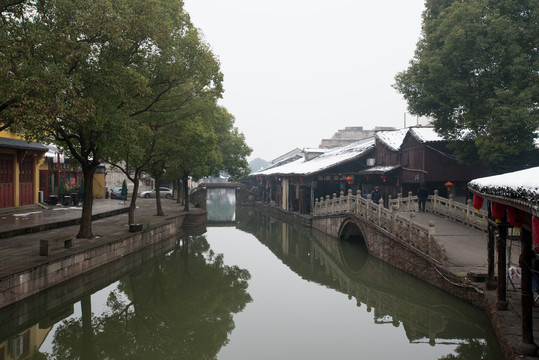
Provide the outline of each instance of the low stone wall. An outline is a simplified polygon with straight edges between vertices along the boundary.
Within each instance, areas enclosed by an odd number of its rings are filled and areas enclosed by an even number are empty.
[[[185,214],[172,218],[165,224],[151,228],[143,228],[142,232],[132,233],[126,233],[124,237],[119,237],[113,240],[103,238],[89,241],[82,245],[55,255],[50,255],[50,261],[41,265],[30,267],[26,270],[9,276],[0,280],[0,308],[4,307],[43,291],[49,288],[113,262],[127,255],[138,251],[177,234],[180,230]]]
[[[120,279],[130,272],[138,268],[147,262],[174,249],[177,245],[177,236],[172,236],[160,241],[155,241],[140,251],[135,252],[113,263],[83,274],[9,306],[0,310],[0,323],[4,326],[0,327],[0,339],[7,338],[16,332],[22,332],[37,323],[46,327],[51,326],[56,322],[57,318],[70,315],[73,311],[73,305],[85,297]]]

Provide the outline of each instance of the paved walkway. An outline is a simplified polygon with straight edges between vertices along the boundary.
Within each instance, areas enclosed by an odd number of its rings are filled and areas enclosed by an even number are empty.
[[[49,207],[45,209],[37,206],[16,209],[10,211],[3,209],[0,215],[0,278],[40,265],[49,261],[49,256],[39,256],[40,239],[59,238],[75,238],[79,230],[79,225],[64,226],[44,231],[33,230],[33,232],[5,238],[1,236],[4,233],[31,228],[36,229],[36,226],[45,225],[52,227],[56,224],[70,220],[79,220],[82,212],[82,207],[63,207],[59,205]],[[76,251],[79,246],[89,246],[109,241],[128,232],[128,210],[129,202],[109,199],[95,199],[93,205],[93,215],[118,214],[113,216],[106,216],[92,222],[92,229],[95,239],[89,240],[75,240],[74,249],[56,249],[51,253]],[[155,199],[148,199],[138,198],[134,219],[145,227],[151,224],[152,226],[167,222],[170,216],[176,216],[183,211],[183,205],[179,205],[175,201],[163,199],[162,204],[165,216],[156,216],[156,208]]]
[[[488,255],[487,250],[488,242],[487,233],[466,225],[455,222],[447,218],[429,213],[424,213],[414,212],[415,218],[413,220],[427,227],[430,221],[434,221],[435,225],[435,238],[445,248],[448,261],[446,267],[449,271],[458,275],[463,276],[470,272],[478,274],[487,274],[488,264]]]

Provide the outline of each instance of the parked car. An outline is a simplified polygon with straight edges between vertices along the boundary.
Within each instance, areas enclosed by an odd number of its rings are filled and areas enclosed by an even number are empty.
[[[161,198],[172,199],[173,195],[173,190],[169,188],[165,187],[159,187],[160,194]],[[145,191],[140,193],[140,197],[149,198],[155,198],[156,196],[156,189],[154,188],[153,190],[149,191]]]
[[[111,191],[110,195],[111,199],[122,199],[122,193],[121,195],[122,190],[122,186],[114,186]]]

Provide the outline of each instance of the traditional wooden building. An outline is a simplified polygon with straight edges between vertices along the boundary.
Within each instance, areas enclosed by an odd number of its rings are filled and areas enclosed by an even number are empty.
[[[367,167],[370,159],[374,158],[374,137],[353,143],[354,144],[325,151],[305,151],[301,154],[295,154],[291,157],[283,159],[272,167],[254,173],[249,176],[258,190],[259,199],[268,202],[273,202],[283,209],[297,211],[301,213],[310,213],[315,198],[322,197],[351,189],[355,192],[363,186],[358,173]]]
[[[482,164],[469,165],[460,163],[447,147],[448,142],[435,132],[434,127],[410,127],[403,140],[400,149],[400,179],[401,191],[405,194],[411,191],[415,194],[420,184],[424,183],[431,194],[437,189],[439,194],[446,197],[451,193],[456,196],[465,197],[467,192],[467,183],[472,179],[488,175],[488,169]]]
[[[489,213],[487,257],[488,261],[488,288],[497,290],[497,310],[506,310],[508,306],[507,298],[508,264],[507,244],[508,230],[513,229],[512,234],[519,234],[520,255],[517,254],[521,277],[521,311],[516,311],[522,314],[522,337],[519,351],[524,355],[536,356],[537,350],[533,333],[533,308],[538,298],[534,298],[534,293],[539,293],[539,167],[509,173],[476,179],[468,184],[469,189],[474,195],[474,208],[481,208],[486,201]]]
[[[47,147],[35,142],[29,142],[12,133],[3,130],[0,134],[0,208],[16,207],[35,204],[38,200],[39,188],[39,164],[43,159],[44,155],[47,151]]]

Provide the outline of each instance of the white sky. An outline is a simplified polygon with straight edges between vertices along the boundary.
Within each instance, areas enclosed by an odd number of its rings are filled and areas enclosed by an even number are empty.
[[[318,147],[322,139],[331,137],[335,132],[348,126],[362,126],[366,129],[382,126],[403,127],[406,102],[391,86],[397,73],[407,68],[420,36],[422,12],[424,8],[424,0],[396,0],[376,1],[354,0],[275,0],[271,1],[245,0],[185,0],[185,6],[195,26],[199,28],[215,54],[219,57],[224,78],[225,93],[221,102],[236,118],[235,124],[246,137],[246,142],[254,150],[249,159],[260,157],[269,161],[295,148]],[[415,125],[417,119],[407,114],[406,126]]]

